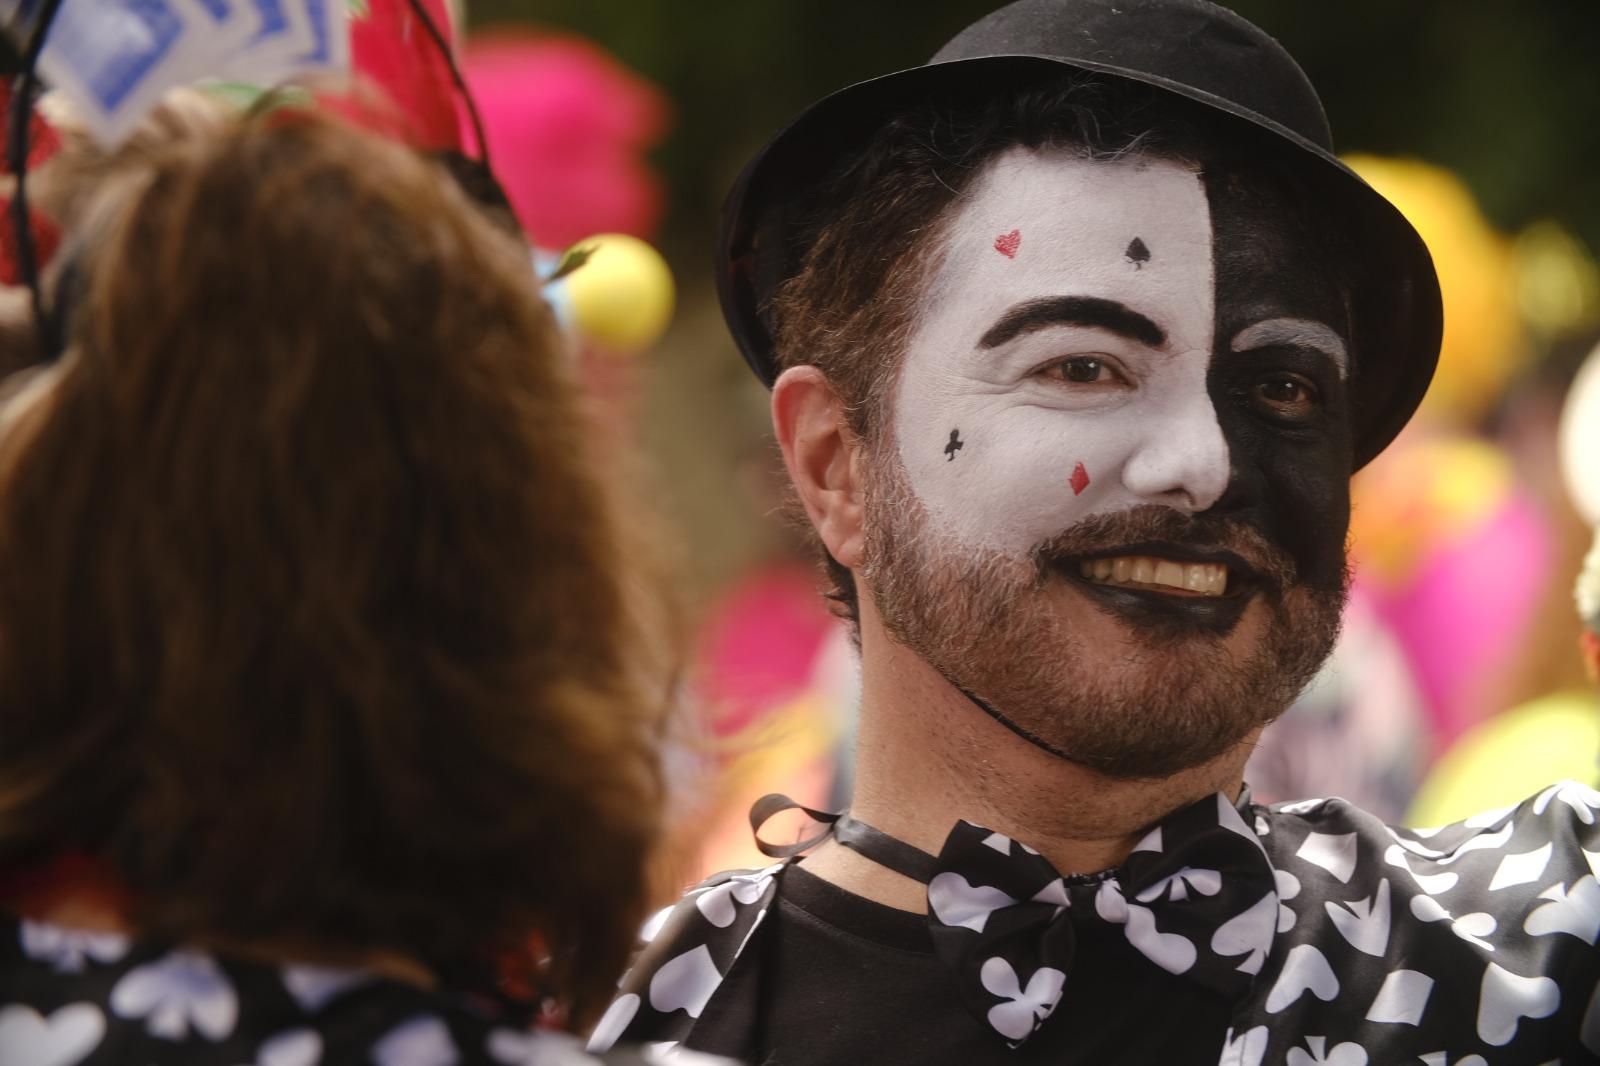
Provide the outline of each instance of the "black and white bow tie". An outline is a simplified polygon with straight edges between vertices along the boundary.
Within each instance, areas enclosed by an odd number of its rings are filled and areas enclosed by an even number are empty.
[[[832,838],[870,860],[928,885],[928,920],[936,952],[952,972],[966,1007],[1015,1047],[1028,1039],[1057,1009],[1072,964],[1078,930],[1093,922],[1121,925],[1128,943],[1155,966],[1198,982],[1232,999],[1244,993],[1268,954],[1278,925],[1279,903],[1273,868],[1256,836],[1233,802],[1220,793],[1173,813],[1139,841],[1121,866],[1098,874],[1063,876],[1028,845],[962,820],[953,828],[936,858],[846,815],[806,812],[830,825]],[[752,810],[752,823],[793,805],[783,797],[768,796]],[[783,851],[813,846],[821,837]]]

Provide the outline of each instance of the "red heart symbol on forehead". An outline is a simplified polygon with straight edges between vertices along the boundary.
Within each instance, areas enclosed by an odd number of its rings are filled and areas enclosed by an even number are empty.
[[[1015,229],[1008,233],[998,236],[994,242],[994,248],[999,252],[1009,258],[1014,258],[1020,246],[1021,238],[1020,230]]]

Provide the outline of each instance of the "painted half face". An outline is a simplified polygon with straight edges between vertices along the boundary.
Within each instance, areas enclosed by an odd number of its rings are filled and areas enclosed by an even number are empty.
[[[929,287],[926,311],[909,346],[895,399],[896,445],[905,474],[935,533],[949,544],[1008,555],[1023,555],[1079,523],[1153,504],[1190,515],[1232,509],[1293,558],[1306,577],[1342,574],[1350,454],[1342,388],[1348,362],[1337,295],[1321,272],[1293,259],[1293,232],[1262,212],[1262,200],[1250,190],[1175,163],[1137,158],[1098,162],[1067,152],[1014,149],[996,158],[950,224],[944,262]],[[1218,592],[1219,571],[1183,572],[1187,591]]]
[[[1344,382],[1349,363],[1341,297],[1290,185],[1148,160],[1088,161],[1070,153],[1015,150],[996,158],[957,208],[893,397],[894,451],[873,473],[877,487],[866,499],[867,564],[862,571],[886,630],[987,712],[1045,751],[1114,776],[1157,778],[1218,757],[1286,708],[1331,650],[1341,613],[1351,451]]]

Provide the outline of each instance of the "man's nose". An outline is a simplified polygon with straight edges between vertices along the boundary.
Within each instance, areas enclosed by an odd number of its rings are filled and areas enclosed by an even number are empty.
[[[1196,514],[1208,510],[1219,500],[1229,485],[1231,465],[1229,450],[1210,398],[1204,393],[1140,427],[1141,439],[1123,470],[1124,487],[1145,501]]]

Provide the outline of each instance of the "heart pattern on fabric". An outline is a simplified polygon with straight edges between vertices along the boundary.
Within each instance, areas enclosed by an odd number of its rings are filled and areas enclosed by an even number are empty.
[[[88,1056],[100,1043],[106,1030],[106,1017],[99,1008],[89,1003],[78,1003],[59,1008],[46,1017],[29,1006],[13,1004],[0,1008],[0,1048],[6,1052],[6,1061],[31,1066],[74,1066]]]
[[[701,945],[667,962],[651,979],[649,997],[651,1005],[656,1010],[669,1013],[682,1008],[691,1017],[698,1017],[722,979],[707,947]]]
[[[1265,1008],[1269,1014],[1279,1013],[1308,992],[1323,1002],[1331,1002],[1340,991],[1340,983],[1323,953],[1315,945],[1299,944],[1290,951],[1278,980],[1266,999]]]
[[[996,237],[994,243],[994,249],[1007,258],[1015,258],[1021,244],[1022,236],[1019,229],[1014,229],[1009,232]]]
[[[1502,1046],[1510,1042],[1523,1018],[1540,1019],[1554,1013],[1561,1003],[1560,989],[1552,979],[1542,976],[1526,977],[1512,973],[1491,962],[1484,975],[1477,1021],[1477,1031],[1480,1038],[1490,1045]]]
[[[1017,904],[1016,899],[998,889],[987,886],[974,886],[958,873],[946,872],[935,876],[928,884],[928,900],[934,914],[944,925],[969,929],[982,933],[991,915],[997,910]]]
[[[1525,932],[1535,936],[1562,934],[1570,935],[1592,946],[1600,936],[1600,884],[1592,873],[1576,881],[1570,891],[1558,883],[1540,893],[1538,898],[1547,901],[1535,907],[1529,914],[1524,924]]]

